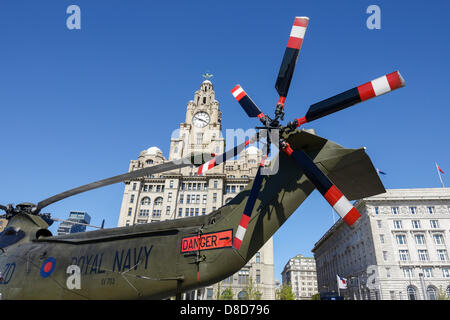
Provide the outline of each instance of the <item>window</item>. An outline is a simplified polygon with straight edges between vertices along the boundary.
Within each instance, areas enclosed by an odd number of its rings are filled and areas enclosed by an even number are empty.
[[[399,212],[399,207],[392,207],[391,210],[393,214],[397,215]]]
[[[427,210],[429,214],[434,214],[435,212],[434,206],[429,206],[428,205]]]
[[[148,185],[145,184],[143,187],[143,192],[147,192],[148,190]]]
[[[197,144],[202,144],[203,142],[203,133],[197,133],[196,137],[197,141]]]
[[[377,206],[375,207],[374,208],[375,214],[377,214],[378,216],[379,212],[379,207]]]
[[[439,249],[438,251],[437,249],[438,256],[440,261],[448,261],[448,257],[447,250],[443,249]]]
[[[223,283],[228,284],[232,284],[233,282],[233,276],[230,276],[228,277],[223,280]]]
[[[418,250],[418,254],[420,262],[421,261],[429,261],[429,258],[427,250],[421,249],[422,250]]]
[[[202,198],[202,203],[205,204],[206,204],[207,200],[207,196],[205,193]]]
[[[166,209],[166,215],[169,215],[170,213],[170,211],[171,207],[169,206],[167,206]]]
[[[200,194],[196,195],[196,203],[199,204],[200,202],[200,195],[198,195]]]
[[[160,217],[161,215],[161,210],[157,209],[154,209],[152,215],[152,217]]]
[[[260,263],[260,259],[261,257],[260,252],[257,252],[255,255],[255,259],[256,263]]]
[[[186,198],[186,204],[190,204],[190,195],[188,194]]]
[[[190,208],[190,216],[194,216],[194,208]]]
[[[378,228],[382,228],[382,221],[381,220],[377,220],[377,222]]]
[[[205,215],[206,213],[206,208],[202,208],[202,215]]]
[[[438,220],[430,220],[430,224],[431,228],[439,228],[439,225]]]
[[[433,286],[428,286],[427,291],[428,299],[431,300],[437,300],[437,291],[435,287]]]
[[[182,208],[179,208],[178,213],[178,217],[181,217],[182,215]]]
[[[135,191],[137,187],[137,183],[133,183],[133,187],[132,190]]]
[[[444,244],[444,239],[442,234],[434,234],[433,237],[435,244],[442,245],[440,244]]]
[[[170,180],[169,187],[172,188],[174,187],[174,181],[172,180]]]
[[[415,240],[416,244],[422,245],[425,244],[425,239],[423,234],[417,234],[413,237],[415,237]]]
[[[132,212],[132,208],[128,208],[128,216],[131,216]]]
[[[148,165],[153,164],[153,160],[149,159],[150,160],[146,160],[146,164]]]
[[[417,208],[415,207],[409,207],[409,210],[411,214],[416,214],[417,210]]]
[[[394,225],[394,228],[397,229],[402,229],[402,221],[400,220],[395,220],[393,221]]]
[[[415,229],[420,229],[421,227],[420,220],[412,220],[412,227]]]
[[[399,250],[399,256],[401,261],[409,261],[409,254],[408,250]]]
[[[384,261],[387,261],[388,259],[388,252],[387,251],[383,251],[383,257]]]
[[[195,208],[195,216],[198,216],[199,214],[199,208]]]
[[[414,277],[414,275],[413,268],[403,268],[404,276],[406,278],[410,278]]]
[[[135,195],[131,195],[130,199],[130,203],[134,203],[134,201]]]
[[[417,300],[417,291],[415,287],[413,286],[409,286],[407,287],[407,291],[408,299],[411,300]]]
[[[152,200],[148,197],[144,197],[141,201],[141,205],[150,205],[151,201]]]
[[[249,270],[243,270],[241,269],[238,273],[238,283],[241,284],[248,284],[249,276]]]
[[[163,198],[161,197],[159,197],[154,200],[154,205],[157,206],[162,205],[163,201]]]
[[[256,283],[259,284],[261,283],[261,274],[260,270],[256,270]]]
[[[189,208],[185,208],[185,217],[188,217],[189,215]]]
[[[398,244],[402,245],[406,244],[406,236],[402,234],[400,235],[396,235],[396,239]]]
[[[385,239],[383,234],[381,234],[379,235],[380,239],[380,243],[384,244],[385,243]]]
[[[432,268],[428,267],[426,267],[422,269],[423,273],[425,278],[432,278]]]
[[[218,181],[216,180],[214,180],[213,184],[213,188],[217,189],[218,187]]]
[[[443,273],[443,277],[446,278],[450,278],[450,269],[449,267],[446,267],[442,268]],[[450,288],[449,286],[448,288]]]
[[[217,193],[213,193],[213,203],[216,203],[217,201]]]
[[[182,204],[184,200],[184,195],[182,194],[180,194],[179,201],[180,204]]]
[[[248,300],[248,296],[247,292],[243,290],[244,291],[240,291],[238,294],[238,300]]]

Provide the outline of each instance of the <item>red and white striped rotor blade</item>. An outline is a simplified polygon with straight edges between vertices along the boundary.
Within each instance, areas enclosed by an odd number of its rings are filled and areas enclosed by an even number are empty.
[[[351,89],[327,99],[311,105],[307,113],[304,117],[296,119],[294,123],[297,127],[305,123],[318,119],[356,104],[395,90],[405,86],[405,82],[399,71],[395,71],[359,86]]]
[[[278,104],[280,104],[284,107],[285,100],[288,92],[293,75],[305,34],[309,21],[309,17],[295,17],[287,45],[280,68],[278,76],[276,82],[275,87],[279,95],[279,99]]]

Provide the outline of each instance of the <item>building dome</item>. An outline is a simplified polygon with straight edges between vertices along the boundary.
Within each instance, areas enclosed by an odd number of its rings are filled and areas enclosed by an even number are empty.
[[[257,155],[260,151],[257,147],[253,146],[249,146],[251,147],[248,147],[247,151],[246,149],[247,154],[252,155]]]
[[[155,155],[162,154],[162,152],[158,147],[154,146],[147,149],[147,154],[150,155]]]

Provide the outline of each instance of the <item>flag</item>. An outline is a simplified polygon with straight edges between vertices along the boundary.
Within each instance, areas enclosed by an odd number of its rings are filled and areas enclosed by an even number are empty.
[[[441,168],[439,167],[437,163],[436,164],[437,170],[441,172],[443,174],[445,174]]]
[[[377,168],[376,169],[376,170],[378,174],[386,175],[388,174],[384,172]]]
[[[338,274],[337,276],[337,281],[339,290],[340,289],[347,289],[347,279],[339,276]]]

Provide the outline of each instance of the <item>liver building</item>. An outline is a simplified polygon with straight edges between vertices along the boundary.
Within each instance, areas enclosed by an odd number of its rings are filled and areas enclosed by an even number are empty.
[[[224,205],[239,193],[256,174],[262,151],[251,145],[238,157],[197,176],[197,169],[193,166],[125,182],[125,186],[118,224],[120,226],[160,221],[208,214]],[[221,132],[221,113],[218,102],[215,98],[214,87],[207,74],[199,89],[194,93],[194,99],[188,102],[185,119],[171,137],[169,159],[165,158],[159,148],[154,146],[140,152],[138,159],[130,161],[129,171],[162,163],[189,155],[193,150],[218,154],[225,152],[225,141]],[[185,299],[203,299],[210,300],[217,299],[226,290],[228,294],[231,287],[234,299],[248,299],[247,290],[257,294],[249,298],[275,299],[275,291],[273,253],[273,239],[271,238],[240,271],[219,283],[209,287],[185,293]]]

